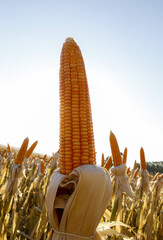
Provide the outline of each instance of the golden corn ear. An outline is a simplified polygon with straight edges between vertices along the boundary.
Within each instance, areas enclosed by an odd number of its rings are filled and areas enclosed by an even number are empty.
[[[7,144],[7,151],[10,152],[11,152],[11,149],[9,144]]]
[[[139,170],[137,168],[134,173],[133,178],[136,178],[137,175]]]
[[[145,157],[144,149],[141,147],[140,152],[140,167],[143,171],[144,170],[147,168]]]
[[[104,155],[102,152],[101,161],[101,167],[104,167],[105,164]]]
[[[124,163],[122,164],[126,164],[127,160],[127,148],[125,148],[124,151],[123,158],[122,162]]]
[[[111,166],[112,162],[112,157],[109,157],[109,158],[105,164],[104,167],[105,169],[109,170]]]
[[[136,170],[137,166],[136,159],[134,163],[134,168],[132,169]]]
[[[44,173],[45,167],[45,162],[43,161],[41,161],[41,168],[40,172],[43,173]]]
[[[126,173],[128,176],[130,172],[130,167],[128,167]]]
[[[17,157],[14,162],[16,164],[22,164],[22,163],[24,160],[25,155],[28,147],[29,139],[27,138],[25,138],[18,152]]]
[[[4,149],[1,155],[1,157],[5,157],[4,156],[6,152],[6,148],[5,151]]]
[[[153,181],[156,181],[159,175],[160,175],[159,171],[158,173],[156,173],[153,179]]]
[[[27,151],[25,157],[28,158],[29,158],[32,153],[37,145],[38,143],[38,141],[35,141]]]
[[[60,172],[64,174],[68,174],[75,168],[81,165],[86,164],[96,164],[95,148],[93,126],[92,119],[91,106],[88,86],[85,69],[84,63],[80,49],[76,43],[72,38],[67,38],[62,48],[60,62],[60,81],[59,85],[60,93],[60,127],[59,160]]]
[[[47,154],[45,154],[43,158],[44,161],[46,161]]]
[[[110,133],[110,143],[113,160],[113,164],[115,168],[117,166],[121,164],[122,164],[121,154],[119,148],[117,140],[115,136],[111,130]]]

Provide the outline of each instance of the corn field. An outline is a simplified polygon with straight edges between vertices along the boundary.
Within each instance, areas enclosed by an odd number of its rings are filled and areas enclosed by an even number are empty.
[[[50,179],[58,164],[59,153],[57,152],[51,156],[37,154],[32,152],[37,144],[36,141],[27,151],[28,139],[25,139],[22,147],[18,150],[9,146],[0,146],[0,233],[0,239],[6,240],[21,239],[47,239],[51,228],[48,222],[48,217],[45,202],[45,198]],[[163,194],[162,190],[163,182],[163,177],[158,174],[155,177],[148,174],[147,170],[142,168],[146,166],[141,166],[141,170],[136,169],[136,164],[131,171],[130,169],[125,170],[125,181],[122,185],[117,180],[111,167],[111,157],[107,163],[102,153],[101,167],[109,173],[113,189],[113,196],[106,209],[97,230],[100,235],[103,239],[163,239]],[[122,166],[124,166],[126,161],[126,156],[125,149],[123,157],[123,162]]]

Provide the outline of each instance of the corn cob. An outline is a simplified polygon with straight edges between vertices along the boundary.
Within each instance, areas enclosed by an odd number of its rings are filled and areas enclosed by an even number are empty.
[[[47,154],[45,154],[43,158],[44,161],[46,161]]]
[[[102,152],[101,161],[101,167],[104,167],[105,163],[104,158],[104,154]]]
[[[137,164],[135,159],[134,166],[134,168],[132,169],[136,170]]]
[[[159,171],[158,173],[156,173],[153,179],[153,181],[156,181],[159,175],[160,175]]]
[[[147,168],[145,157],[144,149],[141,147],[140,152],[140,167],[143,171],[144,170]]]
[[[45,162],[43,161],[41,161],[41,168],[40,172],[43,173],[44,173],[45,167]]]
[[[80,49],[76,43],[72,38],[67,38],[63,46],[61,54],[60,63],[60,125],[59,162],[60,168],[60,172],[64,174],[68,174],[75,168],[81,165],[86,164],[96,164],[95,148],[92,118],[91,107],[88,87],[84,63]]]
[[[18,152],[17,157],[14,162],[16,164],[22,164],[23,161],[27,150],[28,146],[29,139],[27,138],[25,138]]]
[[[111,150],[113,158],[113,163],[114,167],[118,166],[118,165],[122,164],[122,161],[120,152],[118,144],[115,136],[111,130],[110,132],[110,142]]]
[[[11,149],[9,144],[7,144],[7,151],[10,152],[11,152]]]
[[[25,157],[28,158],[29,158],[32,153],[37,145],[38,143],[38,141],[35,141],[27,151]]]
[[[130,172],[130,167],[128,167],[126,173],[128,176]]]
[[[4,156],[6,152],[6,149],[2,151],[4,152],[1,153],[1,157],[5,157]]]
[[[106,163],[105,162],[104,168],[108,170],[110,169],[112,162],[112,158],[110,156],[109,158]]]
[[[138,169],[136,169],[134,173],[133,178],[137,178],[136,177],[138,173]]]
[[[127,148],[125,148],[124,151],[123,158],[122,162],[124,163],[122,164],[126,164],[127,160]]]

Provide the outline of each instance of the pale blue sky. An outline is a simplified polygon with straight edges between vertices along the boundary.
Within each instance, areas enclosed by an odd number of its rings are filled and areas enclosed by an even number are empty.
[[[59,100],[58,91],[59,81],[58,77],[60,52],[65,39],[70,36],[76,40],[82,52],[85,63],[91,97],[94,127],[97,156],[99,161],[103,151],[106,157],[110,154],[109,137],[110,129],[114,132],[117,137],[121,151],[128,146],[128,160],[132,164],[136,158],[139,162],[139,154],[140,146],[144,147],[147,161],[162,160],[163,138],[163,129],[162,125],[163,119],[163,44],[163,1],[135,0],[103,1],[84,0],[76,1],[67,0],[49,1],[15,1],[0,1],[0,85],[1,93],[0,98],[2,115],[1,120],[0,144],[9,144],[18,147],[26,136],[29,136],[30,143],[38,139],[39,143],[36,150],[45,153],[56,151],[59,145]]]

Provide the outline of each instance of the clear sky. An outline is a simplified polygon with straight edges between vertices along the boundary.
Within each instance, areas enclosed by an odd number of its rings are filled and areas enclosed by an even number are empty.
[[[135,159],[140,162],[139,153],[141,146],[145,149],[146,161],[162,161],[163,139],[163,31],[163,1],[154,0],[102,0],[98,1],[92,0],[52,0],[4,1],[0,0],[0,105],[1,112],[0,123],[0,143],[5,145],[8,143],[19,148],[24,138],[28,136],[31,144],[38,139],[37,152],[50,154],[58,150],[59,146],[59,64],[61,48],[67,36],[73,37],[81,49],[85,63],[91,99],[97,157],[98,164],[100,162],[102,153],[106,156],[111,154],[109,139],[110,129],[116,136],[122,153],[126,146],[128,150],[128,162],[132,167]]]

